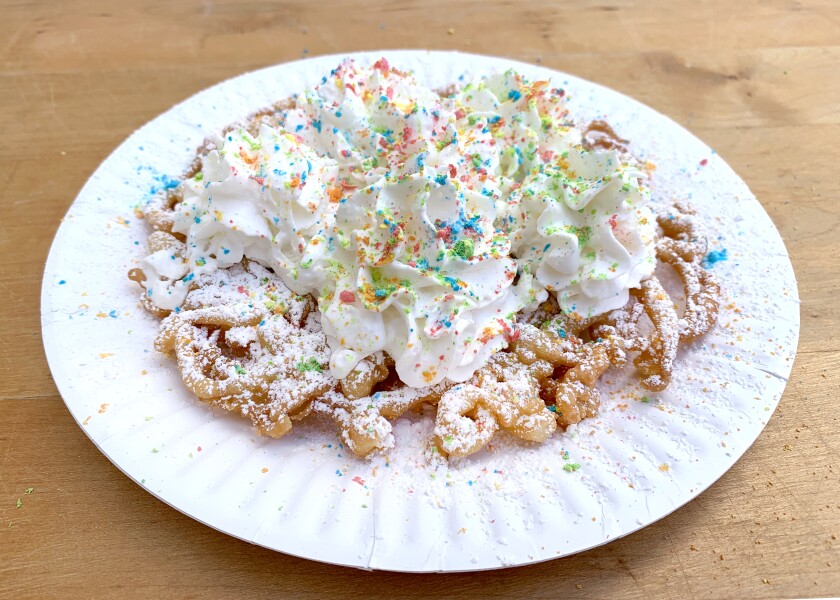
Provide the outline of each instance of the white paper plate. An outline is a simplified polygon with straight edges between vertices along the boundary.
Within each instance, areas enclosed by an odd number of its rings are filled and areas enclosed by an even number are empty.
[[[236,537],[283,552],[321,561],[365,568],[410,571],[464,571],[519,565],[572,554],[630,533],[665,516],[698,495],[735,463],[765,426],[781,396],[793,362],[799,330],[798,294],[793,271],[778,231],[746,186],[715,152],[666,117],[618,93],[568,75],[504,59],[441,52],[393,51],[353,55],[365,63],[384,55],[396,68],[413,70],[419,79],[437,88],[469,75],[515,68],[531,79],[548,78],[571,93],[573,114],[581,121],[605,115],[638,155],[658,165],[652,183],[657,199],[690,199],[717,234],[711,248],[727,257],[712,266],[726,290],[719,324],[707,337],[682,352],[672,386],[663,394],[645,394],[626,372],[608,374],[601,415],[535,447],[499,435],[489,450],[447,466],[429,466],[423,457],[423,440],[430,435],[431,419],[416,416],[396,424],[397,450],[363,462],[344,451],[331,427],[304,423],[282,440],[259,439],[244,420],[213,413],[187,393],[172,362],[152,350],[158,322],[138,307],[138,289],[125,276],[143,254],[147,229],[131,210],[184,171],[205,136],[315,82],[340,62],[341,56],[322,57],[276,66],[228,80],[183,102],[134,133],[96,171],[79,194],[58,231],[47,262],[42,291],[42,334],[53,377],[72,415],[104,454],[146,490],[189,516]]]

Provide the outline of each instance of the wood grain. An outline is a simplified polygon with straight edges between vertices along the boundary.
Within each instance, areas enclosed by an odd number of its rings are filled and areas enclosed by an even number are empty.
[[[640,598],[784,598],[840,595],[840,393],[840,177],[840,6],[831,0],[671,1],[604,0],[600,2],[390,2],[383,0],[269,2],[128,0],[47,2],[0,0],[0,194],[0,299],[5,323],[0,353],[0,598],[281,596],[297,598],[347,597]],[[393,47],[448,49],[507,56],[564,70],[627,93],[680,122],[713,146],[750,185],[778,226],[792,256],[803,300],[800,350],[786,394],[765,432],[729,473],[688,506],[640,532],[577,556],[532,566],[486,573],[438,576],[367,573],[292,558],[232,539],[188,518],[146,494],[103,457],[69,416],[49,375],[40,340],[39,293],[43,266],[55,228],[87,177],[128,133],[184,98],[227,77],[270,64],[320,54]]]

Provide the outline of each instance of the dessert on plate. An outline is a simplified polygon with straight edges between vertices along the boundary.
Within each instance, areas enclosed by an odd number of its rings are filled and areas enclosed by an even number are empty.
[[[411,409],[435,410],[434,451],[457,458],[481,450],[500,428],[533,443],[598,412],[598,380],[607,368],[632,362],[644,387],[658,392],[668,386],[679,346],[701,337],[715,324],[719,287],[701,264],[707,246],[688,206],[652,202],[646,169],[605,121],[575,125],[563,90],[507,71],[435,91],[381,60],[368,67],[347,60],[313,86],[207,141],[179,187],[155,198],[141,210],[151,226],[147,255],[129,275],[143,287],[142,305],[162,319],[155,347],[173,356],[186,385],[201,401],[247,416],[261,434],[279,438],[308,415],[325,415],[335,422],[346,445],[360,457],[393,446],[392,421]],[[659,264],[671,267],[683,282],[684,298],[675,303],[654,273]]]

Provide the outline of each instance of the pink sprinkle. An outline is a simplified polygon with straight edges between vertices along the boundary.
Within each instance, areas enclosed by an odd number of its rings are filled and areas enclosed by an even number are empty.
[[[202,447],[200,446],[198,446],[197,449],[198,452],[201,452],[202,451]]]
[[[359,476],[357,476],[353,478],[352,481],[357,483],[360,485],[364,485],[365,483],[364,479],[363,481]]]
[[[339,298],[342,303],[349,304],[355,302],[355,296],[353,292],[345,290],[340,293]]]
[[[708,159],[705,159],[705,158],[701,160],[699,164],[702,166],[706,166],[708,163]]]

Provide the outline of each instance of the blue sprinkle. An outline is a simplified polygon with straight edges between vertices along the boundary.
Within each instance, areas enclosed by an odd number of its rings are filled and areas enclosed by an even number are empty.
[[[66,280],[62,280],[64,279],[58,281],[58,285],[64,285],[66,284]]]
[[[180,185],[179,181],[164,174],[154,175],[153,179],[156,183],[150,186],[149,191],[150,194],[154,195],[161,191],[167,191],[176,188]]]
[[[436,184],[437,183],[440,185],[445,185],[447,181],[447,175],[445,174],[440,174],[435,177]]]
[[[340,118],[342,115],[341,111],[336,111],[335,114],[336,117]]]
[[[706,255],[701,264],[705,268],[709,268],[715,265],[716,263],[727,260],[728,256],[727,249],[718,250],[711,251]]]
[[[511,90],[508,94],[508,98],[515,101],[519,100],[521,98],[521,94],[522,93],[517,90]]]
[[[321,121],[319,120],[313,120],[312,125],[318,132],[319,133],[321,133]]]
[[[201,222],[201,221],[200,217],[194,217],[194,222],[197,224]]]
[[[300,131],[304,128],[303,124],[298,124],[295,129],[295,131]]]
[[[114,310],[116,309],[112,310],[108,313],[110,317],[115,319],[118,318],[116,310]]]

